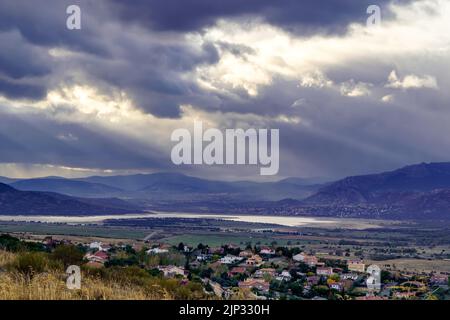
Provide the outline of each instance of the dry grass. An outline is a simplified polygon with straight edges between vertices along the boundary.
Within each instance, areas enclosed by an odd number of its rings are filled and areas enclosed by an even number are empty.
[[[4,268],[7,264],[9,264],[14,261],[15,257],[16,257],[15,254],[2,250],[0,250],[0,269]]]
[[[125,285],[112,282],[106,282],[102,280],[86,277],[83,278],[82,287],[80,290],[70,290],[66,287],[64,275],[54,272],[37,274],[31,279],[20,273],[8,273],[4,272],[0,274],[0,300],[153,300],[170,299],[172,298],[166,291],[159,287],[148,288],[129,285]]]
[[[51,271],[37,274],[30,278],[29,276],[18,272],[9,272],[5,271],[6,266],[14,262],[17,257],[16,254],[0,250],[0,300],[151,300],[172,299],[173,297],[165,290],[159,286],[155,285],[149,287],[137,286],[132,284],[120,283],[113,281],[106,281],[95,277],[84,275],[82,278],[82,286],[80,290],[69,290],[66,286],[66,277],[61,271]]]

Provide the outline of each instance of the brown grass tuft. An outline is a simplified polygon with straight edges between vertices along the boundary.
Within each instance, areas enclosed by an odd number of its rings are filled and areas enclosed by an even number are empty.
[[[65,276],[57,272],[40,273],[31,278],[21,273],[10,273],[2,272],[0,275],[0,300],[153,300],[170,299],[172,298],[165,290],[158,286],[148,288],[121,284],[88,277],[84,277],[82,281],[82,288],[79,290],[70,290],[66,287],[65,280]]]

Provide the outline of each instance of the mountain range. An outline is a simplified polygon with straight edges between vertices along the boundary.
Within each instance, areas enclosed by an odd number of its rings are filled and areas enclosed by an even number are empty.
[[[450,189],[450,163],[423,163],[416,165],[409,166],[393,171],[376,174],[348,177],[330,184],[322,188],[314,195],[304,200],[308,203],[342,205],[365,203],[392,202],[395,199],[389,198],[396,194],[423,193],[434,191],[440,189]]]
[[[33,191],[21,191],[0,182],[0,214],[5,215],[83,215],[106,214],[114,213],[119,214],[133,213],[140,212],[139,208],[132,204],[119,199],[85,199],[72,197],[56,193]]]
[[[311,179],[289,178],[275,182],[257,182],[245,181],[231,182],[208,180],[175,173],[161,173],[113,176],[95,176],[78,179],[69,179],[58,177],[50,177],[31,179],[16,179],[0,177],[0,205],[0,213],[32,214],[41,213],[51,214],[76,213],[122,213],[137,212],[141,210],[175,210],[262,214],[354,217],[396,219],[450,219],[450,163],[425,163],[408,166],[392,171],[375,174],[348,177],[334,182],[327,182],[323,179]]]
[[[154,173],[150,174],[124,175],[120,176],[95,176],[78,179],[69,179],[58,177],[50,177],[30,179],[10,179],[9,185],[19,190],[26,191],[37,191],[54,192],[77,197],[113,197],[155,200],[176,201],[196,199],[200,200],[227,199],[238,201],[258,200],[275,201],[287,198],[302,199],[314,193],[321,186],[317,183],[324,179],[309,179],[291,178],[276,182],[266,182],[262,183],[246,181],[235,182],[215,181],[198,178],[176,173]],[[6,181],[9,179],[1,177],[0,181]]]
[[[327,215],[380,217],[402,219],[450,219],[450,163],[425,163],[409,166],[393,171],[376,174],[349,177],[329,184],[319,189],[317,193],[301,201],[301,206],[320,206],[323,211],[327,211]]]

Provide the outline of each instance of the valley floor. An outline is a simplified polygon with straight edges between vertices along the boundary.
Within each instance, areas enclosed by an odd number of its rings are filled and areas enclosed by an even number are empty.
[[[412,221],[402,222],[363,220],[354,221],[347,220],[332,226],[327,223],[311,223],[299,226],[290,226],[250,221],[223,219],[203,215],[198,218],[173,216],[154,218],[108,219],[99,224],[82,224],[0,221],[0,234],[9,234],[22,240],[34,243],[43,243],[51,236],[54,241],[76,245],[88,248],[90,243],[102,243],[114,247],[128,246],[135,248],[170,247],[176,248],[181,242],[191,250],[187,257],[195,260],[196,248],[202,246],[217,248],[230,246],[244,250],[249,247],[256,248],[266,247],[277,248],[291,252],[304,252],[315,257],[320,261],[338,270],[352,260],[360,261],[366,265],[376,264],[384,271],[400,279],[422,279],[430,279],[435,275],[450,275],[450,225],[439,222],[423,224]],[[277,270],[300,270],[298,265],[283,254],[278,254],[271,259],[265,260],[264,264]],[[20,289],[23,279],[9,276],[2,279],[0,286],[14,285]],[[270,293],[272,298],[283,294],[275,288]],[[127,299],[126,294],[118,297],[118,299]],[[214,261],[205,262],[205,268]],[[103,298],[108,299],[112,298],[105,293]],[[316,269],[306,269],[309,274]],[[221,284],[226,289],[228,281]],[[154,266],[165,270],[159,264]],[[232,272],[230,266],[227,272]],[[184,268],[186,261],[181,264]]]

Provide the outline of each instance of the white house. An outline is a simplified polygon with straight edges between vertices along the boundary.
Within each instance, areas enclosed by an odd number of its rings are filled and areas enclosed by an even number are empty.
[[[357,280],[359,276],[357,275],[359,274],[353,273],[344,273],[346,274],[341,274],[340,277],[342,280],[353,280],[353,281]]]
[[[348,260],[347,263],[348,270],[356,272],[365,273],[365,265],[362,261],[358,260]]]
[[[329,276],[333,274],[333,269],[330,267],[318,267],[316,270],[316,274],[319,275]]]
[[[93,242],[89,244],[89,249],[96,250],[101,250],[102,248],[102,243],[100,242]]]
[[[260,251],[260,254],[267,255],[273,255],[275,254],[275,250],[271,249],[273,248],[267,247],[262,247]]]
[[[168,249],[154,248],[150,249],[145,252],[148,254],[155,254],[168,253],[169,251]]]
[[[298,262],[302,262],[310,266],[316,266],[318,263],[318,259],[317,257],[312,255],[308,255],[304,253],[300,253],[298,254],[293,256],[293,260]]]
[[[185,271],[184,268],[179,267],[171,265],[167,266],[158,266],[158,269],[163,272],[164,276],[167,277],[174,277],[178,275],[183,276],[185,275]]]
[[[226,255],[228,256],[223,257],[218,261],[223,264],[231,264],[236,263],[242,260],[244,258],[231,255]]]
[[[196,260],[199,261],[209,261],[207,260],[211,259],[211,255],[203,254],[199,254],[201,255],[197,255]]]
[[[338,291],[342,291],[343,289],[343,285],[341,283],[337,282],[335,283],[333,283],[329,285],[330,288]]]
[[[292,277],[288,270],[283,270],[276,278],[277,280],[282,281],[290,281]]]
[[[304,253],[300,253],[298,254],[293,256],[292,258],[294,261],[303,262],[305,257],[305,254]]]

